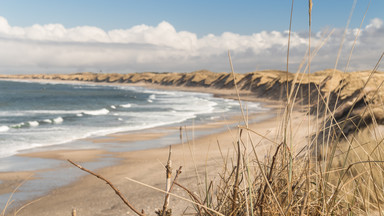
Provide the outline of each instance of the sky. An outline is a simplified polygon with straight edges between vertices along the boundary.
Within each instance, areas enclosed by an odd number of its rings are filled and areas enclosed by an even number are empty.
[[[15,0],[11,1],[0,0],[0,74],[41,73],[69,73],[89,71],[91,72],[126,73],[150,71],[161,72],[188,72],[203,69],[219,72],[229,72],[228,49],[231,53],[235,72],[242,73],[268,69],[286,70],[288,34],[292,1],[286,0],[267,1],[263,0],[244,0],[240,1],[218,0],[197,0],[193,1],[175,0],[65,0]],[[313,0],[311,27],[311,38],[312,56],[311,71],[333,68],[349,71],[360,70],[371,70],[377,62],[384,49],[384,0]],[[309,41],[308,12],[308,0],[296,0],[293,5],[292,28],[290,44],[289,71],[296,72],[305,59]],[[348,66],[347,64],[352,48],[354,48]],[[366,9],[367,14],[362,22]]]

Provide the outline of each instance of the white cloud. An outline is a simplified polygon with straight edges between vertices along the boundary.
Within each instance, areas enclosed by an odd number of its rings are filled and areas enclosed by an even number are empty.
[[[370,23],[370,25],[369,23],[366,27],[366,29],[373,28],[378,29],[382,27],[383,25],[383,21],[381,19],[377,18],[373,19],[372,19]]]
[[[216,71],[229,71],[229,66],[226,54],[228,49],[231,50],[235,68],[239,72],[248,72],[259,69],[285,69],[288,33],[275,31],[269,32],[264,31],[250,35],[241,35],[229,32],[218,35],[209,34],[200,38],[194,33],[185,31],[177,31],[170,23],[163,21],[156,26],[138,25],[128,29],[117,29],[109,31],[90,26],[81,26],[73,28],[65,28],[62,24],[35,25],[27,27],[10,26],[5,18],[0,17],[0,73],[52,73],[56,72],[65,73],[84,71],[131,72],[142,71],[191,71],[204,68]],[[383,21],[377,18],[372,20],[361,31],[351,64],[350,70],[369,69],[374,66],[379,56],[384,50],[384,34]],[[323,47],[312,63],[312,70],[316,70],[334,67],[339,46],[343,33],[343,29],[336,29],[334,33]],[[292,32],[291,37],[290,67],[292,72],[296,70],[307,50],[308,38],[307,33]],[[339,64],[342,70],[348,58],[349,51],[352,46],[357,29],[350,29],[346,35],[346,40]],[[313,48],[320,43],[325,32],[314,32],[311,41]]]

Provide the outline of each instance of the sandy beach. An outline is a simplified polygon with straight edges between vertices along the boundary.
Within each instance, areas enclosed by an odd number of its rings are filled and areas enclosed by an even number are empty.
[[[71,165],[65,160],[69,159],[101,175],[112,182],[138,210],[143,209],[147,215],[155,215],[155,210],[162,207],[164,200],[164,194],[126,179],[127,177],[163,190],[165,186],[165,166],[169,151],[168,146],[172,144],[172,167],[174,172],[182,165],[182,173],[177,181],[200,196],[205,184],[206,179],[217,180],[226,160],[232,163],[236,153],[234,146],[239,136],[239,130],[238,125],[245,125],[240,112],[237,116],[231,116],[202,125],[182,125],[182,135],[180,140],[180,127],[161,127],[156,129],[124,133],[119,133],[85,140],[85,142],[92,143],[99,148],[78,149],[73,145],[57,150],[46,150],[42,149],[31,153],[20,154],[19,157],[49,160],[56,163],[60,162],[56,169],[65,171],[58,174],[57,186],[32,199],[20,201],[15,200],[7,209],[10,214],[18,210],[18,215],[70,215],[72,210],[76,209],[78,215],[130,215],[134,214],[104,182]],[[248,128],[257,133],[249,132],[249,138],[255,143],[257,155],[263,159],[271,149],[277,145],[274,141],[279,139],[281,123],[281,109],[276,101],[256,97],[247,91],[240,91],[241,99],[260,102],[270,110],[260,113],[245,113],[247,120],[251,123]],[[43,173],[48,170],[41,169],[33,172],[24,172],[0,173],[1,182],[2,194],[9,193],[26,179],[35,179],[37,173]],[[307,118],[304,112],[293,111],[292,116],[292,124],[294,128],[295,139],[300,140],[296,145],[295,149],[301,149],[306,143],[308,132]],[[180,87],[172,87],[171,90],[203,92],[226,98],[236,98],[235,90],[224,90],[208,88]],[[191,204],[178,198],[172,197],[170,207],[175,215],[185,214],[195,212]],[[124,148],[111,151],[100,146],[122,145],[126,143],[129,147],[129,151]],[[154,148],[143,150],[138,146],[129,146],[136,142],[145,142]],[[188,195],[180,188],[176,187],[173,192],[188,199]],[[166,87],[157,85],[144,85],[151,88],[164,89],[171,89]],[[170,134],[174,137],[171,142],[166,139]],[[60,177],[65,182],[72,182],[61,185]],[[65,83],[73,81],[57,81]],[[45,189],[41,184],[39,189]],[[162,145],[157,144],[162,141]]]
[[[147,215],[154,215],[155,209],[162,207],[165,194],[130,181],[126,177],[133,179],[160,189],[164,189],[165,179],[165,165],[168,155],[168,147],[129,152],[106,152],[102,150],[62,150],[24,154],[23,157],[30,157],[51,158],[64,161],[70,159],[81,165],[88,161],[101,160],[107,154],[120,160],[116,165],[100,169],[95,172],[108,179],[120,190],[137,209],[143,209]],[[28,204],[19,211],[17,215],[70,215],[73,208],[77,210],[78,215],[130,215],[134,214],[116,195],[105,183],[93,176],[86,175],[71,184],[51,191],[46,195],[28,202],[17,204],[17,208],[9,208],[13,211],[18,209],[24,204]],[[230,160],[235,156],[234,143],[240,132],[236,127],[222,132],[209,134],[196,139],[189,137],[183,137],[183,142],[173,143],[172,150],[172,162],[173,172],[182,165],[182,173],[177,181],[197,194],[205,187],[204,182],[205,176],[209,179],[216,179],[223,168],[224,157]],[[275,117],[250,125],[249,128],[272,139],[276,138],[280,121],[279,117]],[[118,134],[102,139],[95,140],[95,142],[118,142],[145,138],[155,142],[157,137],[164,134],[153,134],[138,136],[138,134]],[[176,215],[195,211],[188,202],[172,197],[170,203],[170,207]],[[257,153],[261,159],[275,144],[255,134],[250,134],[257,146]],[[9,187],[14,187],[30,173],[3,173],[0,177],[3,181],[8,179]],[[304,120],[303,113],[294,113],[293,121],[299,127]],[[210,130],[210,128],[225,127],[226,122],[215,126],[209,125],[196,127],[196,129]],[[174,193],[187,198],[189,197],[181,188],[175,188]],[[73,173],[81,173],[82,171],[66,163]],[[306,132],[302,131],[294,136],[305,137]],[[262,118],[263,114],[254,117]],[[200,181],[200,185],[195,184]]]

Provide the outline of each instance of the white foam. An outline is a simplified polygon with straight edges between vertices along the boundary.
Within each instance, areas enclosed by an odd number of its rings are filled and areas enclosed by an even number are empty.
[[[84,115],[81,113],[79,113],[75,115],[78,117],[82,117]]]
[[[27,116],[45,114],[55,114],[59,115],[66,114],[74,114],[86,111],[87,110],[29,110],[25,111],[16,111],[18,112],[12,111],[0,111],[0,116]]]
[[[116,109],[116,106],[113,105],[109,106],[113,109]]]
[[[156,99],[156,95],[154,94],[153,94],[149,96],[149,99],[152,100]]]
[[[5,132],[9,130],[10,128],[7,126],[0,126],[0,132]]]
[[[176,91],[157,90],[143,89],[134,89],[132,90],[137,91],[143,93],[155,94],[160,95],[169,95],[174,96],[180,93]]]
[[[126,104],[122,105],[119,105],[124,108],[128,108],[132,107],[132,104]]]
[[[124,120],[121,118],[116,119],[119,121],[120,121]]]
[[[59,124],[63,122],[64,121],[62,117],[58,117],[54,119],[53,118],[53,122],[56,124]]]
[[[147,102],[152,103],[153,103],[153,100],[149,99],[148,98]]]
[[[215,108],[218,104],[219,103],[202,98],[186,98],[182,99],[177,100],[179,101],[173,100],[166,100],[162,101],[162,107],[169,107],[169,108],[178,112],[192,112],[196,114],[206,114],[214,112]]]
[[[50,123],[48,124],[52,123],[52,120],[48,119],[43,120],[44,123]]]
[[[103,109],[91,111],[87,111],[83,113],[85,114],[90,115],[105,115],[109,113],[110,111],[108,109],[104,108]]]
[[[35,121],[30,121],[28,122],[29,126],[34,127],[38,126],[39,124],[39,122]]]

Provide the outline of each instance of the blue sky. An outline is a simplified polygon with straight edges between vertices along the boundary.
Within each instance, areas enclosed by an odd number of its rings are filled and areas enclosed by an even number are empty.
[[[103,0],[24,0],[6,1],[2,0],[0,4],[0,15],[6,18],[11,25],[26,27],[35,24],[61,23],[68,28],[85,25],[96,26],[105,30],[120,29],[125,29],[139,24],[156,25],[162,21],[170,22],[178,31],[188,31],[196,33],[199,37],[209,33],[220,34],[224,32],[233,32],[241,34],[250,34],[262,31],[281,31],[288,30],[291,5],[291,1],[287,0],[268,1],[252,0],[233,1],[225,0],[205,0],[195,1],[173,0],[115,0],[111,1]],[[354,0],[313,0],[314,5],[312,14],[313,18],[313,30],[317,31],[325,27],[344,27],[346,23]],[[296,0],[294,3],[293,30],[301,31],[308,29],[308,0]],[[384,17],[384,0],[373,0],[366,18],[367,20]],[[351,23],[351,27],[358,27],[369,1],[358,0],[356,5],[355,14]]]
[[[33,72],[63,72],[96,71],[103,70],[111,72],[162,71],[189,71],[203,68],[221,72],[227,70],[226,50],[232,50],[239,72],[248,72],[259,69],[283,69],[286,47],[287,36],[285,31],[288,29],[291,4],[289,0],[268,1],[252,0],[235,1],[221,0],[198,1],[170,0],[80,0],[20,0],[8,1],[0,0],[0,15],[3,19],[3,31],[0,24],[0,50],[15,49],[14,54],[0,53],[0,62],[8,62],[0,66],[0,73]],[[324,47],[324,52],[318,60],[314,59],[314,68],[321,69],[333,67],[335,56],[328,56],[328,52],[336,53],[354,0],[313,0],[312,23],[312,31],[314,35],[314,45],[322,40],[322,34],[335,28],[334,35]],[[353,58],[357,61],[351,65],[351,69],[369,69],[379,52],[383,52],[383,45],[372,44],[372,40],[383,43],[384,0],[372,0],[363,27],[375,26],[361,36],[357,50],[369,60]],[[292,69],[296,69],[305,54],[305,44],[308,27],[308,0],[296,0],[294,4],[293,25],[292,30],[297,35],[293,37],[292,58]],[[348,53],[356,31],[368,5],[368,0],[358,0],[356,5],[347,36],[344,56]],[[25,57],[24,61],[17,62],[13,59],[19,55]],[[88,56],[87,59],[77,60],[74,56]]]

